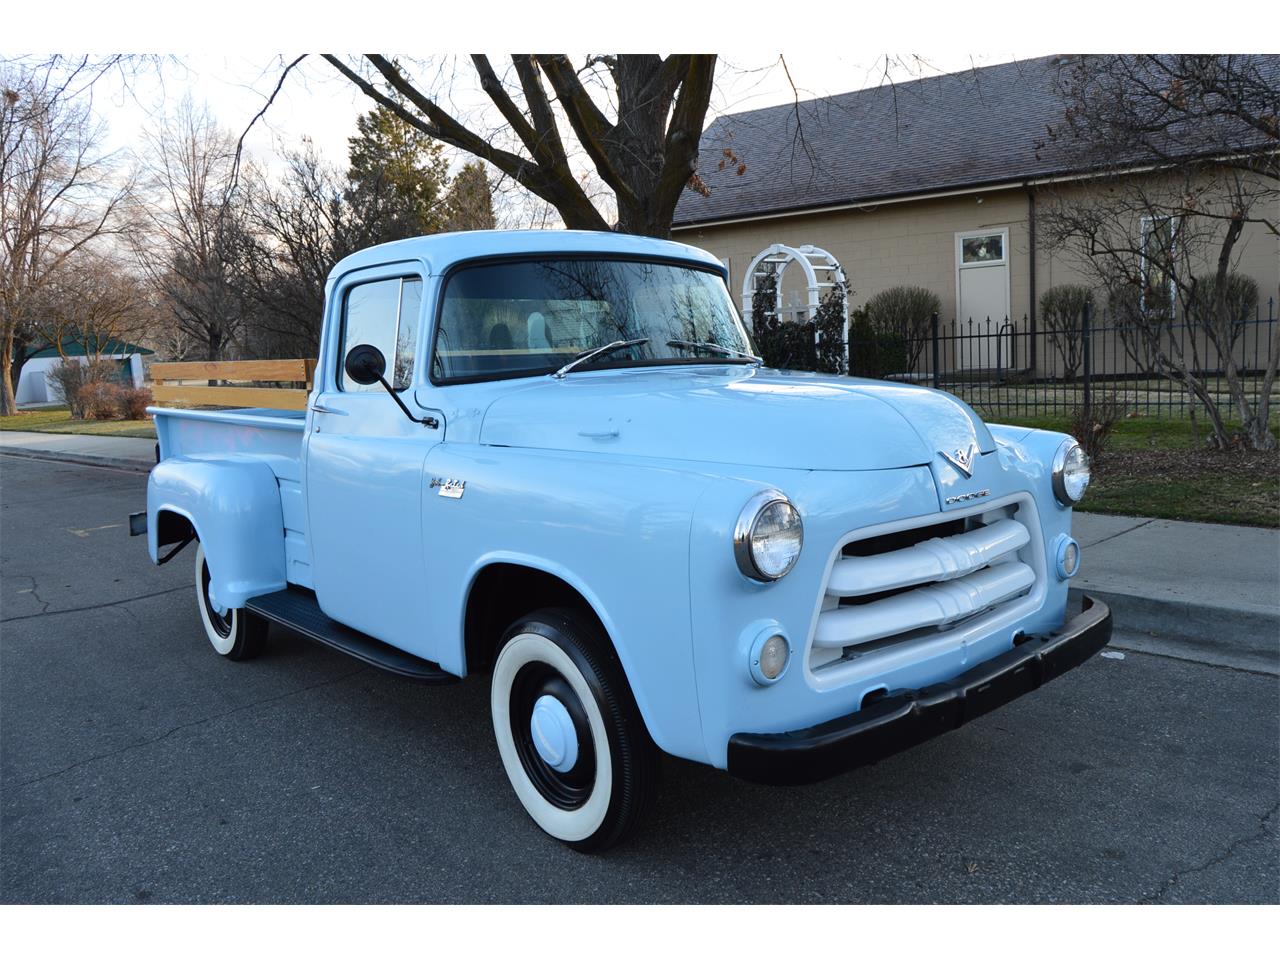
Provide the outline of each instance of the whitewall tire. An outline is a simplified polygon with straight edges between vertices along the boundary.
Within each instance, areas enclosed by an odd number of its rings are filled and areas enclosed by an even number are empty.
[[[570,609],[548,609],[526,616],[507,630],[495,662],[491,692],[491,711],[498,750],[512,787],[530,817],[548,834],[579,850],[601,850],[618,842],[639,823],[655,792],[658,757],[611,644],[592,619]]]
[[[199,543],[195,561],[195,586],[198,609],[207,637],[215,652],[231,660],[244,660],[257,656],[262,650],[266,640],[267,622],[241,609],[219,610],[214,605],[209,595],[210,576],[203,545]]]

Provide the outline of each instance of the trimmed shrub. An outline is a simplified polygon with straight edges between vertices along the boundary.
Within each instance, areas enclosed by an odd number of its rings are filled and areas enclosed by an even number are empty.
[[[940,310],[940,298],[927,288],[916,286],[895,286],[870,297],[865,306],[865,315],[875,338],[898,344],[902,352],[901,366],[886,373],[910,373],[915,371],[925,344],[931,336],[932,315]]]
[[[119,395],[121,411],[126,419],[135,420],[147,419],[146,408],[154,403],[153,395],[149,388],[141,387],[126,387],[121,389]]]
[[[1216,274],[1208,274],[1196,277],[1189,300],[1189,312],[1194,320],[1208,329],[1218,331],[1218,336],[1226,341],[1223,346],[1234,345],[1244,327],[1245,323],[1255,315],[1259,300],[1258,286],[1254,278],[1231,271],[1226,277],[1225,316],[1221,319],[1226,322],[1219,324],[1215,315],[1219,285]]]
[[[82,417],[86,419],[109,420],[118,418],[121,414],[121,387],[113,381],[89,381],[78,390],[78,398],[82,411]]]
[[[109,382],[114,379],[115,369],[112,364],[99,360],[94,360],[84,363],[74,360],[64,359],[52,368],[49,375],[68,406],[73,419],[82,419],[93,416],[86,413],[81,393],[89,385]]]
[[[1083,361],[1083,313],[1086,307],[1092,309],[1094,302],[1093,293],[1088,287],[1076,284],[1061,284],[1046,290],[1040,299],[1040,318],[1049,339],[1061,358],[1064,379],[1073,381]]]
[[[908,370],[908,345],[903,337],[895,333],[878,330],[868,317],[867,309],[863,307],[851,312],[849,338],[849,375],[878,379],[883,379],[890,375],[902,373]]]
[[[1107,307],[1126,353],[1138,369],[1148,374],[1154,374],[1157,370],[1157,356],[1156,343],[1162,333],[1162,328],[1170,323],[1167,317],[1146,317],[1143,312],[1141,294],[1138,286],[1131,283],[1116,283],[1107,289]]]

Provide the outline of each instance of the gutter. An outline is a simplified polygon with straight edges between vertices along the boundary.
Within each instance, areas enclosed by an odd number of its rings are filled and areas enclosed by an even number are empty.
[[[1204,160],[1217,159],[1224,162],[1277,151],[1262,150],[1255,153],[1244,153],[1215,156],[1188,157],[1182,160],[1149,164],[1135,167],[1111,168],[1084,172],[1052,174],[1030,178],[993,181],[985,184],[939,191],[886,195],[885,197],[823,205],[793,207],[751,215],[686,222],[672,225],[672,233],[805,215],[837,212],[853,210],[870,211],[886,205],[984,193],[1021,187],[1025,189],[1054,184],[1095,179],[1112,176],[1142,174],[1170,168],[1189,160]]]

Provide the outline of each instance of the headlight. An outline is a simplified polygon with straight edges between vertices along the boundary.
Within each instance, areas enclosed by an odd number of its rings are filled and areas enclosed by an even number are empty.
[[[800,515],[784,494],[773,489],[756,494],[749,501],[739,517],[734,533],[734,553],[739,568],[746,577],[762,582],[776,581],[788,573],[798,558],[803,544],[803,529]]]
[[[1088,458],[1080,445],[1074,440],[1066,440],[1058,449],[1053,460],[1052,479],[1054,492],[1059,502],[1066,506],[1072,506],[1081,500],[1090,481],[1091,476]]]

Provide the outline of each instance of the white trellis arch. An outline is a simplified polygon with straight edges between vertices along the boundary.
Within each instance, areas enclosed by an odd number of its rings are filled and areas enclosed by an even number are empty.
[[[826,250],[812,245],[804,245],[797,248],[778,243],[768,247],[753,258],[744,276],[742,299],[744,316],[754,329],[754,315],[753,310],[757,279],[772,274],[776,279],[773,291],[773,305],[765,311],[766,315],[781,317],[782,274],[790,264],[797,263],[804,272],[807,290],[807,318],[815,318],[824,292],[846,284],[846,275],[836,258]],[[848,296],[841,299],[843,315],[839,372],[847,371],[848,351],[847,337],[849,323]],[[819,332],[815,324],[814,333],[815,348],[818,344]]]

